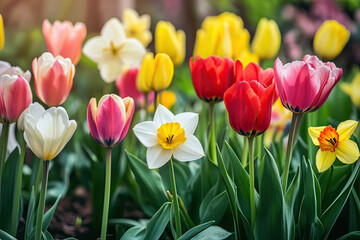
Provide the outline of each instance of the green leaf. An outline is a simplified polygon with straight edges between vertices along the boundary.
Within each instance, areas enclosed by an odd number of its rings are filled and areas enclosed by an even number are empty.
[[[126,155],[129,161],[130,166],[135,176],[137,182],[142,189],[144,198],[148,198],[149,201],[155,209],[159,209],[162,205],[162,204],[168,200],[167,198],[165,189],[162,180],[161,176],[154,170],[150,170],[146,164],[134,155],[130,153],[125,150]]]
[[[147,225],[146,228],[145,240],[155,240],[160,238],[168,223],[170,219],[171,202],[167,202],[162,205],[162,206],[155,214],[151,219]]]
[[[16,240],[16,238],[15,238],[6,232],[2,230],[0,230],[0,239],[3,240]]]
[[[147,229],[143,226],[134,226],[126,231],[125,233],[121,238],[121,240],[143,240],[145,236],[146,230]]]
[[[300,239],[319,239],[323,231],[323,226],[318,216],[318,204],[316,190],[316,184],[314,179],[315,177],[312,170],[310,162],[303,157],[303,159],[301,162],[301,178],[303,182],[304,197],[301,204],[298,224],[299,226],[299,235]]]
[[[216,226],[210,226],[210,227],[201,232],[191,239],[194,240],[205,240],[203,239],[210,240],[221,240],[226,239],[232,235],[234,233],[231,233],[225,230],[220,227]]]
[[[346,184],[338,196],[330,206],[324,212],[321,216],[320,219],[324,226],[324,229],[322,237],[323,239],[327,238],[335,222],[346,202],[350,194],[350,192],[357,178],[359,172],[360,162],[360,161],[357,161],[355,168],[353,170],[351,175]]]
[[[259,187],[260,195],[256,218],[254,234],[254,239],[268,239],[270,235],[272,239],[294,239],[294,230],[295,226],[293,220],[287,218],[292,216],[288,214],[288,209],[282,191],[281,181],[277,166],[273,157],[269,151],[265,148],[266,156],[261,163],[259,170]]]
[[[33,186],[31,191],[30,198],[27,215],[26,221],[25,234],[25,239],[27,239],[28,235],[29,237],[33,228],[34,230],[35,214],[36,216],[35,209],[35,195],[34,186]]]
[[[140,222],[134,220],[122,218],[118,218],[116,219],[109,219],[109,224],[118,224],[129,227],[138,226],[142,225],[141,224]]]
[[[215,221],[210,221],[196,226],[192,228],[183,234],[178,240],[190,240],[199,233],[210,227]]]
[[[52,207],[44,214],[42,222],[42,232],[45,232],[47,230],[48,226],[50,223],[55,211],[59,201],[61,197],[61,195],[59,195],[56,201]]]
[[[54,240],[54,239],[51,234],[47,231],[43,232],[42,231],[42,235],[45,240]]]
[[[356,240],[360,239],[360,231],[355,231],[350,233],[349,233],[345,235],[340,238],[337,239],[339,240]]]

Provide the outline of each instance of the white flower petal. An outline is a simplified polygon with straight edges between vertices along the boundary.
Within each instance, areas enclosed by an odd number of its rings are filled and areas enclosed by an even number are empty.
[[[200,142],[194,135],[191,135],[186,137],[187,138],[185,142],[184,143],[179,145],[175,148],[174,147],[173,155],[174,153],[174,158],[182,162],[193,161],[191,160],[196,160],[204,156],[204,153],[203,148]]]
[[[82,51],[88,58],[97,63],[98,63],[102,62],[107,60],[105,59],[112,56],[111,55],[106,53],[105,49],[109,48],[110,46],[107,40],[99,35],[88,40],[85,44]]]
[[[198,114],[190,112],[185,112],[183,113],[182,113],[175,115],[174,120],[174,122],[179,122],[181,126],[181,128],[183,128],[185,132],[185,136],[192,135],[194,132],[197,126],[198,122]]]
[[[160,127],[155,122],[151,121],[145,121],[147,122],[142,122],[136,125],[133,129],[134,132],[136,136],[142,144],[146,147],[151,147],[157,144],[158,144],[157,129]]]
[[[24,138],[27,144],[32,151],[39,159],[43,160],[45,159],[44,154],[43,148],[44,142],[40,132],[36,129],[30,128],[29,127],[27,128],[25,127]],[[27,122],[25,120],[25,126]]]
[[[156,110],[154,117],[154,122],[161,125],[166,123],[169,122],[173,122],[174,116],[172,112],[165,107],[163,105],[159,104]]]
[[[157,145],[150,147],[147,149],[146,158],[148,166],[150,169],[154,169],[159,168],[166,164],[170,159],[172,155],[172,150],[163,148],[161,145],[157,144]]]
[[[121,49],[119,53],[118,53],[122,60],[125,65],[130,66],[139,63],[145,55],[146,51],[143,45],[136,39],[130,38],[132,39],[127,39],[121,44],[123,44]]]
[[[98,68],[100,72],[100,74],[102,78],[106,83],[110,83],[115,81],[117,76],[118,77],[121,73],[123,68],[123,64],[119,57],[115,59],[117,60],[114,59],[110,61],[103,62],[98,64]]]
[[[53,157],[54,158],[62,151],[65,146],[69,141],[73,135],[77,127],[76,121],[75,120],[71,120],[67,123],[70,123],[68,127],[64,133],[59,141],[60,143],[57,148]]]
[[[107,39],[108,39],[114,43],[117,46],[121,45],[125,38],[126,40],[126,35],[123,26],[120,21],[116,18],[111,18],[106,22],[101,31],[101,35]]]

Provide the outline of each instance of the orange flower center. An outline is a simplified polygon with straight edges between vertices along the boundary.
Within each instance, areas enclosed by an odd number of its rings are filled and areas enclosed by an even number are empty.
[[[320,132],[320,136],[318,137],[319,145],[320,149],[323,151],[329,151],[334,152],[339,142],[339,135],[334,128],[329,125],[324,130]]]
[[[159,129],[157,129],[158,143],[162,145],[163,148],[168,149],[172,149],[180,144],[184,143],[186,139],[184,129],[180,127],[180,123],[176,122],[172,122],[170,123],[166,123],[161,125]]]

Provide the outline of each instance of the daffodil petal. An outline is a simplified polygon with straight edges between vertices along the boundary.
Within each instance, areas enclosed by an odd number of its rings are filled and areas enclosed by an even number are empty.
[[[194,132],[198,123],[198,114],[190,112],[186,112],[182,113],[175,115],[174,120],[174,122],[176,122],[180,123],[181,127],[182,128],[183,128],[185,132],[185,136],[190,135],[192,135]]]
[[[172,112],[165,107],[163,105],[159,104],[156,110],[154,117],[154,122],[161,125],[162,124],[164,124],[168,122],[173,122],[174,116]]]
[[[163,148],[161,145],[157,144],[153,146],[148,148],[146,153],[146,157],[148,166],[150,169],[154,169],[159,168],[166,164],[170,159],[172,155],[172,150]]]
[[[82,51],[88,58],[95,62],[102,62],[104,59],[104,51],[103,49],[109,48],[109,44],[108,43],[104,38],[100,36],[96,36],[88,40],[85,44]]]
[[[319,172],[323,172],[327,170],[334,162],[336,158],[336,156],[335,152],[327,151],[323,151],[320,149],[319,149],[316,155],[316,165]]]
[[[120,21],[116,18],[111,18],[111,19],[107,21],[101,31],[101,35],[110,40],[117,46],[121,44],[126,38],[126,35],[123,26]]]
[[[324,127],[310,127],[309,129],[308,127],[308,132],[312,141],[315,144],[313,145],[319,146],[319,144],[318,137],[320,136],[320,132],[324,130],[326,128]]]
[[[157,129],[160,127],[155,122],[151,121],[147,121],[137,124],[133,129],[134,133],[141,143],[146,147],[151,147],[157,144],[158,144]]]
[[[123,41],[121,51],[120,49],[119,56],[121,56],[122,61],[125,65],[130,66],[134,64],[139,63],[143,57],[145,55],[146,51],[143,45],[136,39],[127,39]]]
[[[339,140],[340,142],[348,140],[351,136],[355,130],[358,124],[358,122],[353,120],[349,120],[342,122],[338,125],[337,130],[337,131],[339,135]]]
[[[179,145],[173,150],[174,158],[182,162],[193,161],[191,160],[196,160],[204,156],[204,154],[202,146],[200,142],[194,135],[190,135],[189,137],[188,135],[186,141],[182,144]]]
[[[335,152],[337,157],[342,163],[347,164],[351,164],[355,162],[360,156],[359,149],[357,145],[354,141],[350,140],[347,140],[343,142],[339,141],[339,143],[337,147]]]
[[[100,72],[100,74],[102,78],[106,83],[110,83],[115,81],[116,77],[117,77],[121,74],[123,63],[118,59],[117,61],[113,60],[104,62],[98,64],[98,68]]]

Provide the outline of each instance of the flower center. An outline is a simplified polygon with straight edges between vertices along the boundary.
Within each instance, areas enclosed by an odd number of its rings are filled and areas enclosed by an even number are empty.
[[[157,129],[158,143],[162,145],[164,149],[172,149],[180,144],[183,144],[186,140],[185,133],[184,129],[180,127],[180,123],[176,122],[172,122],[170,123],[166,123],[161,125],[159,129]]]
[[[320,131],[320,136],[318,137],[319,145],[322,151],[329,151],[334,152],[339,142],[339,135],[334,128],[329,125],[321,132]]]
[[[110,48],[105,48],[102,50],[110,52],[113,57],[117,56],[118,54],[118,53],[122,47],[122,45],[121,45],[118,47],[115,45],[113,41],[111,41],[110,44]]]

